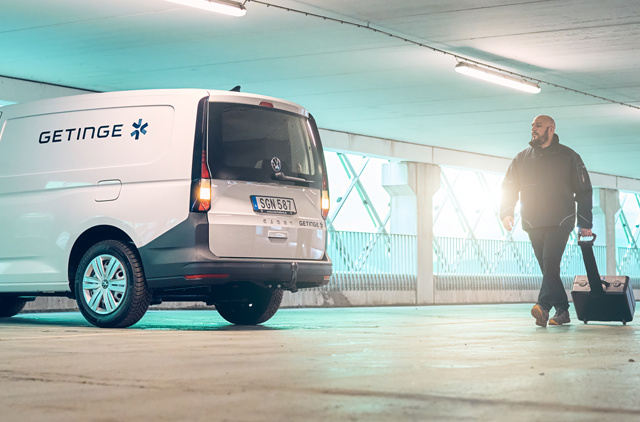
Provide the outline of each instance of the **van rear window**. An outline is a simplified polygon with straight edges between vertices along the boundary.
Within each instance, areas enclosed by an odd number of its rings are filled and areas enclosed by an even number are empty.
[[[271,108],[231,103],[210,103],[208,136],[208,159],[213,179],[252,181],[256,182],[296,184],[318,188],[322,188],[323,161],[319,154],[313,123],[303,116]],[[276,177],[277,172],[291,178],[304,179],[310,183],[283,179],[282,175]]]

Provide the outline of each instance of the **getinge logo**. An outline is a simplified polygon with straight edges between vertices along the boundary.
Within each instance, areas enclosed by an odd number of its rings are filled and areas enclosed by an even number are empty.
[[[148,123],[142,123],[142,119],[139,119],[137,123],[135,121],[132,125],[135,130],[130,134],[133,138],[135,135],[135,139],[138,140],[140,135],[141,134],[146,135],[147,131],[146,128],[148,127]]]
[[[124,124],[110,124],[99,126],[90,126],[44,131],[39,134],[39,144],[56,143],[67,141],[78,141],[92,139],[119,138],[123,136],[123,128]],[[135,138],[138,141],[141,135],[146,135],[149,124],[146,122],[143,123],[143,119],[140,119],[136,122],[132,123],[133,131],[130,136]]]

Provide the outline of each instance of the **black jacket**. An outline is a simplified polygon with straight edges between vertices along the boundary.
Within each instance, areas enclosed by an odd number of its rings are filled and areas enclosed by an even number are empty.
[[[503,182],[503,191],[501,205],[501,219],[513,215],[516,204],[520,198],[522,225],[524,230],[541,227],[566,227],[572,229],[576,226],[576,201],[577,203],[577,225],[581,228],[592,228],[592,188],[589,176],[581,157],[570,148],[559,143],[559,138],[556,135],[548,148],[531,147],[524,150],[515,157],[510,166]]]

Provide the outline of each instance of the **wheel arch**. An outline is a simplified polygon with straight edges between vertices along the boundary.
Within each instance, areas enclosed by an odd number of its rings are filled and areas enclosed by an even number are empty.
[[[120,229],[113,226],[104,225],[95,226],[87,230],[77,238],[70,252],[68,267],[68,279],[71,292],[74,293],[74,287],[75,277],[80,261],[88,249],[95,244],[101,241],[108,240],[117,240],[131,245],[137,250],[134,242],[125,232]]]

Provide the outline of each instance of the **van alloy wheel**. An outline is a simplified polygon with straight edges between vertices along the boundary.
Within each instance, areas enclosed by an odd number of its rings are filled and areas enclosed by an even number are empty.
[[[78,306],[83,315],[90,323],[99,327],[110,328],[123,328],[134,324],[140,320],[150,305],[151,295],[147,286],[141,262],[136,250],[133,246],[117,240],[105,240],[95,244],[87,251],[79,264],[75,279],[75,295]]]
[[[108,314],[115,311],[119,307],[126,292],[127,278],[124,268],[124,264],[112,255],[105,254],[94,258],[86,268],[84,274],[82,282],[83,296],[91,310],[99,314]]]

